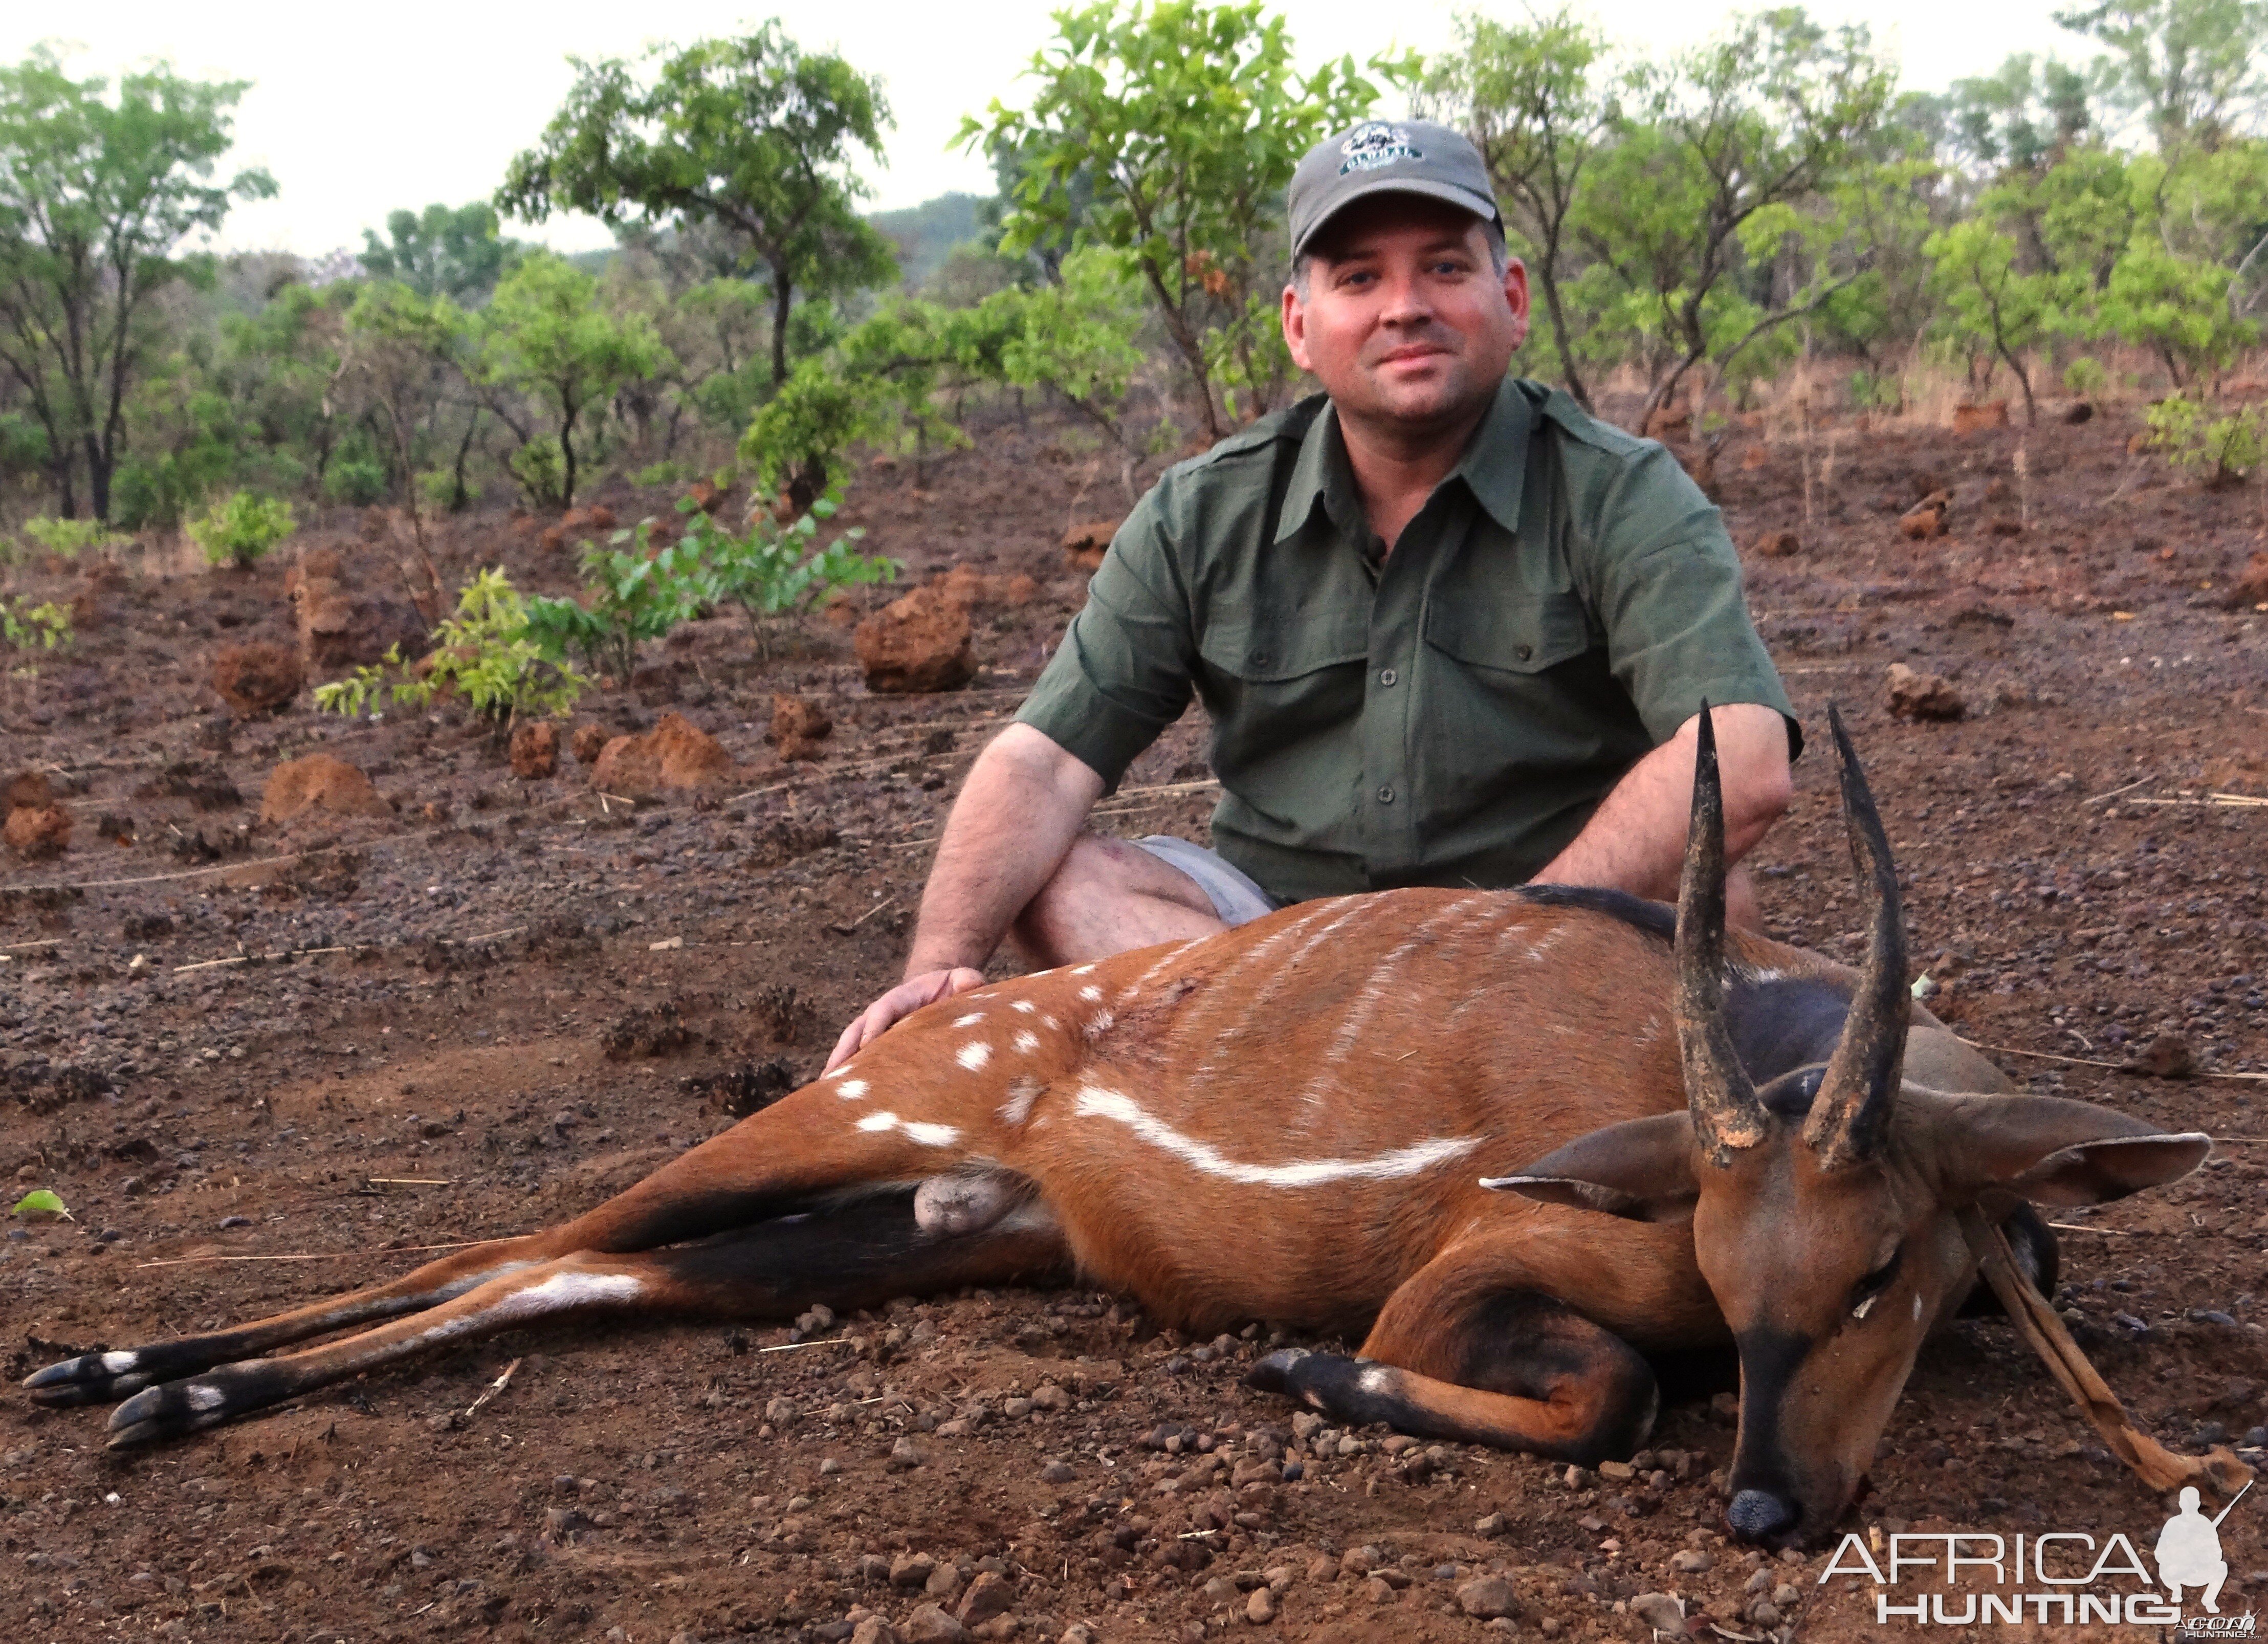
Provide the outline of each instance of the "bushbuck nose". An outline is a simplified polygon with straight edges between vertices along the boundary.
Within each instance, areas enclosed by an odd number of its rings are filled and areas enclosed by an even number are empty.
[[[1738,1537],[1747,1541],[1762,1543],[1793,1525],[1798,1516],[1795,1505],[1767,1491],[1751,1488],[1740,1491],[1732,1500],[1727,1510],[1727,1519]]]

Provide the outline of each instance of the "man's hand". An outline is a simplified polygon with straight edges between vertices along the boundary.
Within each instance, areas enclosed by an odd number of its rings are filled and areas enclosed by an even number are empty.
[[[831,1072],[903,1018],[931,1004],[981,985],[985,979],[980,971],[964,966],[946,970],[936,970],[912,977],[876,1000],[845,1028],[821,1073]]]

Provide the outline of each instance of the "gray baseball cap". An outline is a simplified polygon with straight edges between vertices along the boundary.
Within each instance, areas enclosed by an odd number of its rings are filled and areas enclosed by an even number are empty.
[[[1368,121],[1359,123],[1317,145],[1302,159],[1289,186],[1287,204],[1292,256],[1296,260],[1330,218],[1358,200],[1386,193],[1412,194],[1443,201],[1493,224],[1501,222],[1487,167],[1472,142],[1455,129],[1432,121]]]

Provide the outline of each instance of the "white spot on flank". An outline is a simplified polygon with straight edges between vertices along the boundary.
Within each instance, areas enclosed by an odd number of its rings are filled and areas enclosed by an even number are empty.
[[[1077,967],[1069,973],[1073,976],[1084,976],[1089,974],[1097,968],[1094,963],[1088,963]]]
[[[1020,1029],[1016,1032],[1012,1042],[1015,1050],[1023,1054],[1031,1054],[1038,1049],[1040,1042],[1037,1036],[1027,1029]]]
[[[1363,1370],[1358,1377],[1358,1386],[1361,1391],[1373,1395],[1386,1395],[1394,1390],[1394,1377],[1389,1370],[1381,1368],[1373,1368]]]
[[[1033,1106],[1045,1087],[1041,1080],[1024,1074],[1012,1080],[1008,1088],[1009,1098],[998,1110],[1002,1122],[1012,1127],[1021,1127],[1029,1117]]]
[[[961,1133],[955,1127],[937,1123],[902,1121],[893,1111],[884,1110],[866,1115],[857,1122],[858,1130],[872,1132],[897,1131],[918,1145],[928,1146],[947,1146],[959,1140]]]
[[[1090,984],[1079,989],[1079,998],[1090,1002],[1098,1001],[1102,998],[1101,990],[1097,985]]]
[[[1106,1008],[1096,1012],[1085,1026],[1086,1036],[1091,1040],[1099,1038],[1113,1026],[1115,1019],[1112,1013]]]
[[[1139,1139],[1172,1154],[1205,1174],[1241,1183],[1274,1187],[1305,1188],[1351,1179],[1388,1179],[1414,1176],[1469,1153],[1478,1146],[1481,1138],[1435,1138],[1367,1158],[1307,1160],[1276,1165],[1250,1164],[1233,1160],[1209,1143],[1183,1133],[1146,1112],[1127,1095],[1088,1085],[1079,1090],[1073,1110],[1075,1116],[1108,1118],[1126,1127]]]
[[[983,1012],[969,1013],[956,1019],[950,1025],[955,1028],[963,1028],[981,1023],[984,1019]]]
[[[209,1412],[221,1407],[225,1402],[225,1395],[220,1389],[204,1383],[191,1383],[185,1390],[190,1409],[200,1412]]]
[[[101,1369],[107,1373],[114,1375],[132,1370],[137,1363],[137,1354],[130,1351],[111,1351],[100,1355],[99,1363]]]
[[[1042,1026],[1051,1032],[1059,1031],[1059,1023],[1051,1014],[1042,1014],[1040,1018]]]
[[[964,1068],[973,1072],[981,1069],[989,1062],[991,1053],[990,1046],[983,1041],[973,1041],[961,1047],[955,1055],[955,1061]]]
[[[1923,1303],[1921,1296],[1917,1293],[1913,1300],[1913,1317],[1918,1322],[1923,1317]]]
[[[1029,999],[1020,999],[1013,1002],[1011,1008],[1020,1013],[1032,1014],[1036,1012],[1037,1006]]]
[[[839,1085],[837,1093],[840,1099],[848,1100],[857,1100],[865,1095],[870,1088],[868,1082],[862,1079],[851,1079]]]

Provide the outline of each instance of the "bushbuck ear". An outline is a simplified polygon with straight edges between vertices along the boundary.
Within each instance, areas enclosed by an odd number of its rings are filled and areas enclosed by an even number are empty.
[[[2198,1168],[2211,1149],[2211,1138],[2198,1132],[2167,1133],[2107,1108],[2080,1101],[2028,1095],[1934,1097],[1930,1129],[1948,1176],[1977,1193],[1999,1189],[2036,1203],[2067,1206],[2102,1203],[2177,1180]]]
[[[1519,1174],[1481,1181],[1484,1187],[1514,1191],[1536,1201],[1602,1213],[1629,1220],[1664,1222],[1690,1218],[1697,1189],[1693,1166],[1694,1134],[1690,1114],[1680,1112],[1616,1124],[1590,1133],[1554,1151]]]

